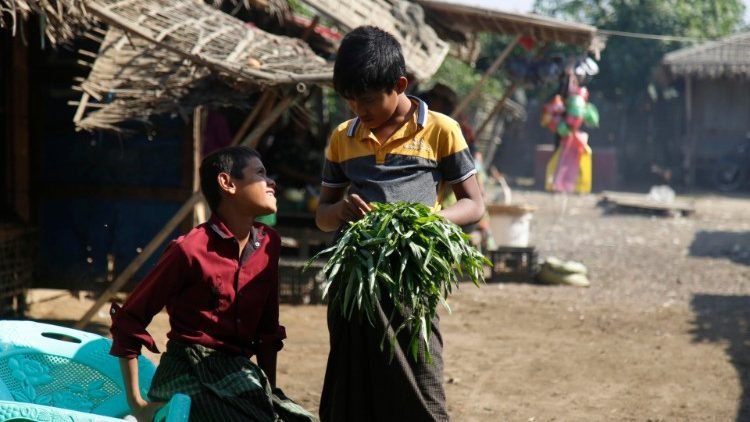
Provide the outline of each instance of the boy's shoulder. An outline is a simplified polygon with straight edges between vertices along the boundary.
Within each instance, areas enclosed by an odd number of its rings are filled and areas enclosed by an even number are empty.
[[[331,137],[336,137],[343,136],[348,134],[351,127],[355,122],[356,118],[353,118],[339,123],[333,131]]]
[[[459,124],[456,120],[449,116],[439,112],[432,110],[428,110],[428,115],[427,124],[435,126],[442,128],[458,128]]]
[[[188,232],[174,239],[170,243],[169,247],[175,247],[183,251],[183,253],[189,254],[197,248],[204,248],[208,240],[208,234],[207,230],[210,230],[208,223],[203,223],[193,228]]]

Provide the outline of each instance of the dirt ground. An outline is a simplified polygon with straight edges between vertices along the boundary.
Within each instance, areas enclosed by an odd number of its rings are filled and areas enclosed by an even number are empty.
[[[583,262],[590,269],[591,288],[582,288],[513,283],[491,284],[478,288],[466,283],[449,299],[454,313],[442,315],[445,344],[445,381],[449,410],[453,421],[750,421],[750,197],[694,196],[696,213],[688,217],[672,217],[609,209],[599,206],[597,195],[563,197],[535,191],[514,192],[514,201],[538,206],[532,223],[531,238],[541,257],[552,255]],[[279,359],[278,384],[292,397],[311,409],[317,409],[328,349],[324,307],[319,305],[282,305],[281,316],[289,337]],[[93,302],[63,294],[33,297],[29,317],[67,324],[81,316]],[[163,347],[167,320],[160,313],[149,329]],[[103,308],[89,329],[106,333],[108,318]]]

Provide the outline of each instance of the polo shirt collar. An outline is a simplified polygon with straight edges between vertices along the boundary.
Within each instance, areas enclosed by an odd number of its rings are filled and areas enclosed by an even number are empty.
[[[416,121],[417,125],[423,128],[427,122],[428,112],[428,107],[426,103],[418,97],[409,95],[408,98],[412,100],[416,101],[418,108],[416,113]],[[353,138],[360,126],[360,121],[359,117],[355,117],[355,118],[351,120],[346,135]]]
[[[216,214],[212,214],[208,222],[210,228],[223,239],[227,240],[230,239],[235,239],[234,235],[231,233],[224,223]],[[251,229],[251,244],[257,248],[258,244],[259,235],[258,230],[254,225]]]

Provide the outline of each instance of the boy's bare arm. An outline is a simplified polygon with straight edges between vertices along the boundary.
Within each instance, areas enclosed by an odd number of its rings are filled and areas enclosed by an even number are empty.
[[[485,209],[482,192],[475,175],[461,182],[451,185],[457,200],[456,203],[440,211],[439,214],[448,220],[458,225],[464,225],[476,223],[484,215]]]
[[[337,230],[343,223],[361,218],[371,210],[369,206],[362,198],[355,194],[344,195],[345,189],[322,186],[321,189],[318,207],[316,211],[316,225],[323,231],[329,232]]]
[[[153,420],[154,414],[165,403],[157,402],[148,403],[140,394],[138,362],[137,358],[119,358],[120,366],[123,377],[127,400],[130,408],[138,421],[149,421]]]

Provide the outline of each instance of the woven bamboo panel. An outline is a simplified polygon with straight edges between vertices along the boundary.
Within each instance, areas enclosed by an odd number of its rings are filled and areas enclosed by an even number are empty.
[[[403,0],[359,0],[355,1],[337,0],[301,0],[306,4],[332,19],[348,31],[362,25],[374,25],[394,35],[401,44],[406,62],[407,68],[418,80],[426,80],[431,78],[440,66],[448,52],[450,46],[438,37],[433,29],[425,23],[421,7],[411,2]]]
[[[90,29],[95,22],[93,16],[86,12],[87,0],[0,0],[0,29],[8,28],[15,36],[22,23],[32,16],[38,16],[47,39],[53,44],[61,44],[66,43]],[[242,7],[246,9],[259,10],[282,21],[289,19],[289,7],[286,0],[228,0],[238,8]],[[222,5],[223,0],[207,0],[207,2],[218,8]]]
[[[78,88],[83,94],[73,121],[79,129],[90,130],[99,129],[121,131],[125,122],[138,121],[148,124],[149,116],[166,113],[180,113],[187,116],[196,105],[247,107],[250,94],[266,86],[331,79],[330,66],[300,40],[269,34],[210,7],[189,0],[171,1],[120,1],[98,0],[90,9],[110,20],[110,28],[105,35],[92,30],[92,38],[103,37],[99,51],[95,53],[81,52],[85,62],[93,60],[91,72]]]
[[[125,122],[139,121],[148,124],[149,116],[166,113],[178,113],[189,115],[196,105],[205,105],[246,107],[252,87],[236,90],[216,79],[208,68],[196,65],[169,51],[153,45],[141,38],[127,36],[120,29],[110,28],[105,35],[88,76],[77,89],[83,92],[74,120],[78,128],[91,131],[96,129],[121,131]],[[91,60],[92,53],[84,56],[84,60]]]
[[[93,0],[88,3],[88,10],[99,19],[126,32],[131,36],[143,38],[152,44],[170,51],[195,64],[205,66],[227,78],[233,78],[236,83],[261,84],[270,85],[303,82],[327,82],[331,79],[330,65],[317,55],[301,40],[267,33],[236,18],[213,8],[198,0]]]

